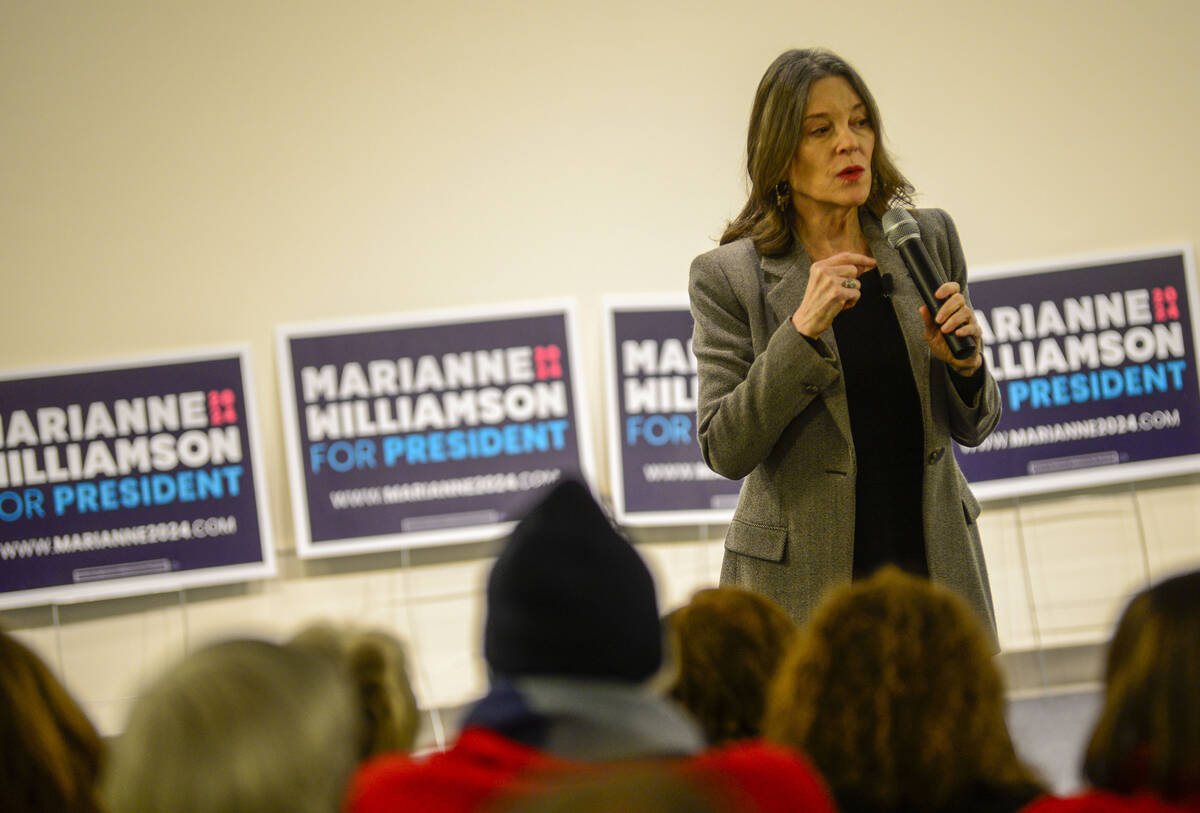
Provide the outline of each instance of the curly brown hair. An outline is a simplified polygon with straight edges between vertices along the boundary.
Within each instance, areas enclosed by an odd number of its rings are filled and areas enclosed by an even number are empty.
[[[719,243],[724,244],[749,236],[760,253],[766,256],[779,256],[790,252],[795,245],[794,220],[796,213],[787,195],[782,210],[777,204],[777,190],[787,182],[788,171],[801,139],[803,116],[812,84],[823,77],[840,77],[847,80],[866,107],[869,122],[877,137],[871,160],[872,186],[865,205],[879,217],[894,203],[911,204],[913,187],[896,166],[884,145],[882,119],[874,97],[857,71],[838,55],[822,48],[789,50],[777,57],[764,73],[757,90],[751,114],[747,140],[747,171],[751,186],[749,198],[739,215],[727,225]]]
[[[935,809],[979,788],[1039,789],[1038,779],[1017,759],[1005,721],[1002,679],[991,660],[988,639],[964,601],[944,589],[888,565],[869,579],[844,586],[827,597],[789,650],[768,692],[764,737],[805,751],[825,776],[841,805],[848,800],[878,808]]]
[[[1083,772],[1094,786],[1124,794],[1150,789],[1164,798],[1177,799],[1200,793],[1200,570],[1171,578],[1137,594],[1123,613],[1110,646],[1106,668],[1106,701],[1086,752]]]
[[[780,607],[765,597],[740,588],[722,587],[698,591],[688,604],[668,615],[665,621],[678,646],[678,674],[669,693],[699,721],[710,745],[759,735],[767,686],[795,632],[795,625]]]

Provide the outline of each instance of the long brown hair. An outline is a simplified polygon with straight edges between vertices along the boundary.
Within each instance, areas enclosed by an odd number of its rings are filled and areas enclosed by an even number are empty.
[[[101,809],[98,801],[97,777],[104,750],[102,741],[92,724],[39,657],[7,633],[0,629],[0,756],[0,794],[5,810],[14,813],[93,813]]]
[[[768,693],[764,736],[807,753],[827,780],[840,804],[854,803],[874,808],[934,810],[982,788],[1034,796],[1042,788],[1031,772],[1018,761],[1005,721],[1003,686],[983,630],[964,602],[947,590],[888,566],[866,581],[855,582],[832,593],[819,608],[787,654]]]
[[[1124,794],[1150,789],[1164,798],[1173,799],[1200,793],[1200,571],[1173,577],[1136,595],[1124,612],[1113,637],[1107,659],[1105,704],[1085,754],[1084,773],[1094,786]]]
[[[788,171],[802,134],[803,116],[812,84],[819,79],[834,76],[846,79],[866,106],[869,122],[877,137],[871,160],[872,185],[866,206],[879,217],[893,202],[911,204],[912,186],[896,167],[883,144],[883,125],[877,104],[862,78],[845,60],[829,51],[821,49],[787,50],[770,65],[760,81],[751,114],[747,142],[747,170],[751,186],[750,196],[740,214],[728,224],[720,240],[721,245],[748,236],[764,256],[778,256],[791,252],[795,243],[793,224],[795,213],[788,193],[782,196],[783,209],[778,204],[780,190],[786,190]]]

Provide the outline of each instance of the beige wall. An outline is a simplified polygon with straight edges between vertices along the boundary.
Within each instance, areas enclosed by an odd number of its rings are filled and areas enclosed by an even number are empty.
[[[602,294],[680,291],[690,258],[707,247],[742,201],[743,132],[753,90],[766,64],[786,46],[825,44],[853,61],[876,92],[895,153],[927,204],[951,210],[975,266],[1195,240],[1200,232],[1194,135],[1200,131],[1200,12],[1191,0],[1128,2],[692,2],[167,2],[8,2],[0,6],[0,368],[56,364],[246,340],[252,344],[271,510],[284,575],[267,583],[4,614],[3,620],[53,662],[106,731],[118,730],[128,701],[162,662],[211,637],[251,631],[285,634],[308,618],[337,615],[390,626],[412,641],[425,706],[460,704],[484,686],[478,651],[479,587],[493,546],[479,545],[306,564],[294,559],[271,332],[275,323],[555,296],[578,297],[591,407],[600,416],[600,302]],[[1200,562],[1200,478],[1183,479],[991,505],[983,524],[1005,645],[1017,649],[1101,638],[1125,593],[1153,573]],[[669,606],[715,577],[722,528],[641,534]],[[601,464],[603,421],[592,421]]]

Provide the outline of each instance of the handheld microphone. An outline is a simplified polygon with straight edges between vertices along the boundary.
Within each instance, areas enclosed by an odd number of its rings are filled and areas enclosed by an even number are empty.
[[[888,243],[899,252],[931,315],[935,315],[943,302],[935,298],[935,292],[946,280],[939,267],[930,255],[920,237],[920,229],[915,219],[906,209],[895,207],[885,212],[882,218],[883,230]],[[955,359],[967,359],[973,356],[976,348],[973,337],[961,337],[952,332],[942,334]]]

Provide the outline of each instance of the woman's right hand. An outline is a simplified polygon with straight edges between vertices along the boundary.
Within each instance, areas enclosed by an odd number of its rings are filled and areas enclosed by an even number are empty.
[[[876,265],[876,259],[862,254],[851,252],[841,252],[811,264],[805,296],[790,320],[798,333],[814,339],[831,326],[834,319],[841,312],[854,306],[861,295],[858,276]]]

